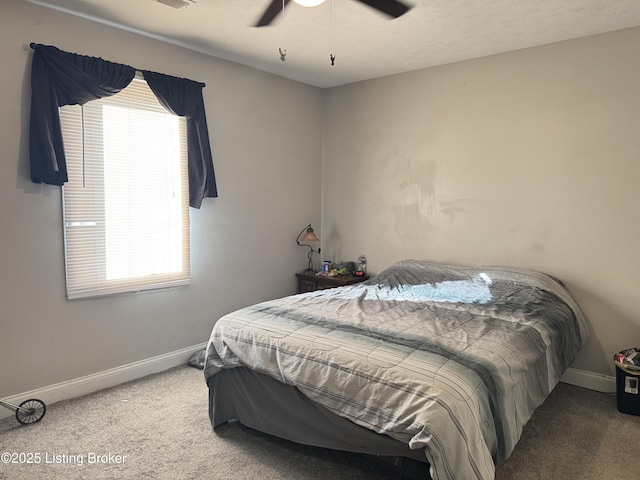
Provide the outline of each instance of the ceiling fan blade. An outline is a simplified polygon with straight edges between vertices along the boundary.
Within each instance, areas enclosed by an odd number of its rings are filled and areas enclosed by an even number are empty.
[[[411,6],[408,6],[401,2],[396,0],[356,0],[378,10],[383,13],[394,18],[397,18],[401,16],[412,8]]]
[[[287,5],[290,0],[272,0],[260,19],[255,26],[257,27],[268,26],[275,19],[277,15],[282,13],[283,7]]]

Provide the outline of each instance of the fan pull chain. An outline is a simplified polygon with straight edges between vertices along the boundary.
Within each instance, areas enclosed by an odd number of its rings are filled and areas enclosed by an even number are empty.
[[[283,62],[287,61],[286,60],[286,49],[283,50],[280,46],[279,50],[280,60]],[[284,44],[284,24],[281,30],[282,35],[281,36],[281,44]],[[284,17],[285,13],[284,8],[285,10],[285,0],[283,0],[282,3],[282,16]]]
[[[335,58],[336,58],[333,52],[334,52],[334,4],[335,6],[334,0],[331,0],[331,50],[329,58],[332,66],[335,65]]]

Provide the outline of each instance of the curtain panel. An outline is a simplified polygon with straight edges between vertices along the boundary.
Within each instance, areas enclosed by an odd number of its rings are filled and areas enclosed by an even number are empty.
[[[59,107],[67,105],[82,105],[90,101],[118,93],[132,81],[136,72],[135,68],[92,57],[65,52],[53,46],[30,44],[34,51],[32,63],[30,129],[29,141],[31,177],[32,182],[62,186],[68,179],[59,113]],[[203,83],[153,72],[143,71],[145,79],[161,104],[173,114],[186,117],[187,127],[189,190],[189,206],[199,209],[204,197],[218,197],[202,93]]]

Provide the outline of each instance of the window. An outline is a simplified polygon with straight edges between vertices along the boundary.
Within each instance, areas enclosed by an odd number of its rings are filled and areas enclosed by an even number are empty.
[[[189,223],[186,119],[166,112],[144,80],[136,79],[118,94],[89,102],[82,106],[75,105],[62,107],[60,113],[69,180],[63,187],[63,215],[67,298],[71,299],[189,284],[190,275]]]

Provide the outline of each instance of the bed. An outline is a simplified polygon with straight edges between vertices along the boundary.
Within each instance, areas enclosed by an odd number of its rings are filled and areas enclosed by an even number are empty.
[[[446,265],[406,259],[392,265],[373,278],[356,285],[295,295],[254,305],[226,315],[215,323],[206,351],[204,373],[209,389],[209,414],[213,429],[232,419],[260,431],[299,443],[373,455],[391,461],[413,478],[493,480],[496,467],[510,455],[532,413],[547,397],[587,340],[587,326],[580,309],[561,282],[543,273],[511,267]]]

